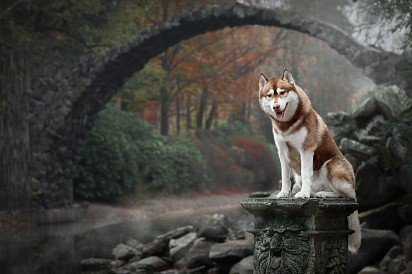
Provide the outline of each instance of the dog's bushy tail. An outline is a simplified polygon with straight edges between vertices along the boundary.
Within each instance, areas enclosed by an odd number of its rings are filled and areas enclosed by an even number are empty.
[[[348,248],[351,253],[356,253],[359,248],[360,248],[361,244],[361,228],[359,220],[358,212],[357,210],[352,213],[352,214],[348,216],[348,228],[354,231],[354,233],[348,236]],[[356,194],[354,189],[351,184],[342,184],[337,187],[340,192],[344,194],[344,196],[354,199],[356,202]]]
[[[354,211],[351,215],[348,216],[348,225],[349,229],[356,231],[348,237],[348,248],[351,253],[356,253],[360,247],[361,245],[361,228],[359,220],[358,211]]]

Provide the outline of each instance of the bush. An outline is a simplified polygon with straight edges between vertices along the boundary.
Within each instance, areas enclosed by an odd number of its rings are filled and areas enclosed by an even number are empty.
[[[198,146],[205,158],[207,167],[207,173],[210,179],[209,188],[225,188],[235,190],[263,190],[274,189],[275,183],[280,177],[279,161],[276,160],[275,147],[267,144],[264,138],[258,138],[252,135],[246,125],[238,121],[233,121],[221,125],[214,130],[210,131],[201,131],[197,133],[199,140]]]
[[[101,112],[92,129],[88,138],[86,148],[76,169],[76,174],[74,180],[75,197],[89,199],[108,199],[135,191],[150,192],[148,193],[161,192],[174,193],[196,188],[205,183],[204,161],[198,149],[187,140],[182,138],[167,138],[157,133],[152,126],[139,119],[138,114],[125,112],[110,104]]]

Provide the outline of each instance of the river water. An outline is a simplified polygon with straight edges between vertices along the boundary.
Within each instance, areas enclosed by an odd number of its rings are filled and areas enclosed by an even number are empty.
[[[202,210],[184,210],[152,217],[127,221],[117,221],[113,223],[96,225],[96,222],[84,221],[70,223],[38,226],[22,229],[0,236],[0,273],[22,274],[27,273],[40,273],[44,274],[53,273],[80,273],[79,263],[82,259],[91,257],[112,258],[111,251],[118,243],[126,241],[130,237],[145,243],[149,242],[156,236],[176,228],[187,225],[196,225],[203,214],[211,214],[216,212],[215,207],[208,210],[203,208]],[[250,222],[251,218],[240,206],[223,208],[217,212],[225,214],[233,222]]]

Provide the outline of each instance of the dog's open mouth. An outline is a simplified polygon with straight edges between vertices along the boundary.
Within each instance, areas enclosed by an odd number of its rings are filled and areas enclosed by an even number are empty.
[[[279,120],[283,118],[284,118],[286,108],[288,104],[286,104],[285,109],[284,107],[283,111],[275,111],[276,118]]]

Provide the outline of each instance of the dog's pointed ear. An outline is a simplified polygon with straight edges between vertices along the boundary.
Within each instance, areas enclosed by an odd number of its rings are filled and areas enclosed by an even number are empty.
[[[292,74],[289,71],[289,70],[285,68],[283,72],[282,79],[283,80],[291,84],[294,84],[295,83],[295,79],[294,81]]]
[[[268,80],[264,74],[262,73],[260,74],[259,83],[259,90],[260,90],[265,86],[268,81]]]

